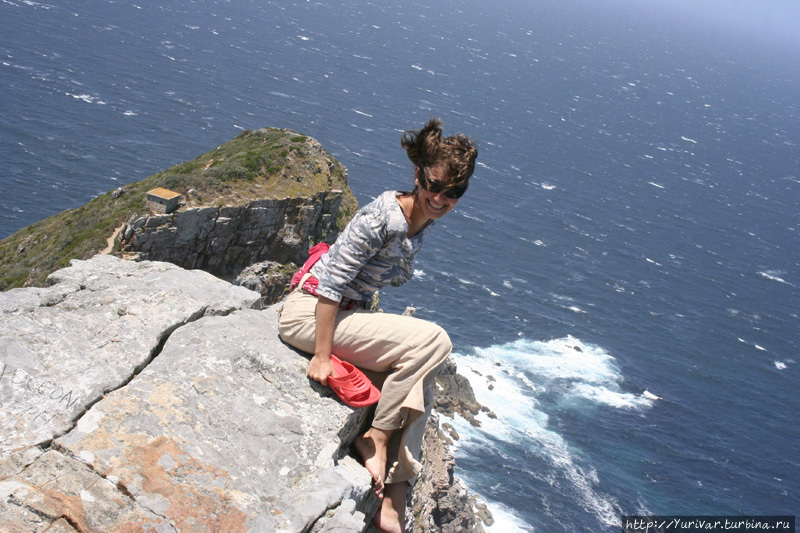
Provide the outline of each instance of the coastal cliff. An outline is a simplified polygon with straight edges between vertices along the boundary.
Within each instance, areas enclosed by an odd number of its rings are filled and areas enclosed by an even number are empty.
[[[49,218],[0,242],[0,273],[6,284],[29,286],[0,292],[0,521],[8,531],[365,531],[377,503],[370,489],[370,476],[349,453],[352,440],[369,425],[370,409],[348,409],[330,391],[305,378],[306,357],[278,340],[276,302],[283,295],[288,277],[314,242],[332,242],[356,208],[343,168],[312,139],[284,130],[266,129],[245,133],[208,154],[98,198],[83,207]],[[454,461],[435,417],[427,432],[423,460],[427,467],[414,491],[409,531],[480,531],[491,519],[453,476]],[[439,408],[446,415],[475,413],[476,405],[450,363],[441,376],[445,389]],[[168,185],[184,200],[175,214],[150,213],[140,196],[151,187]],[[112,233],[111,255],[96,254]],[[57,270],[74,252],[83,259]]]
[[[87,259],[100,252],[139,254],[140,258],[165,260],[189,268],[203,269],[225,279],[233,278],[245,267],[266,259],[282,263],[303,261],[307,248],[319,241],[333,242],[357,208],[357,203],[347,183],[347,170],[314,139],[289,130],[264,128],[256,131],[244,131],[234,139],[196,158],[99,196],[79,208],[68,210],[31,225],[0,241],[0,289],[45,285],[47,276],[75,259]],[[167,189],[181,195],[178,210],[171,214],[154,213],[147,199],[148,190]]]

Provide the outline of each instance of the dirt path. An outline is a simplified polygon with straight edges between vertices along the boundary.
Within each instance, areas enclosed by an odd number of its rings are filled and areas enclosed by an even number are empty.
[[[103,250],[98,253],[102,254],[106,254],[110,253],[113,248],[114,242],[116,238],[124,226],[124,222],[122,225],[115,229],[113,233],[107,240],[107,247]]]

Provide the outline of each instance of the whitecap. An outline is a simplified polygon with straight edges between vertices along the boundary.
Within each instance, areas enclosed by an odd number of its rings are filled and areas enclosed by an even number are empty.
[[[665,187],[657,183],[653,182],[647,182],[651,185],[660,189],[664,189]]]
[[[696,144],[698,142],[690,138],[683,136],[681,138],[682,140]]]
[[[576,395],[599,404],[605,405],[616,408],[627,409],[634,409],[642,407],[649,407],[654,399],[644,395],[644,393],[640,396],[630,393],[622,392],[605,387],[586,384],[578,384],[572,388],[572,393]]]
[[[775,367],[779,370],[783,370],[787,368],[787,364],[781,361],[775,361],[774,363]]]
[[[479,222],[483,223],[484,221],[481,219],[475,216],[464,213],[459,211],[462,217]]]
[[[782,283],[788,283],[780,277],[784,272],[773,270],[768,270],[766,271],[762,271],[758,272],[759,275],[765,278],[770,280],[775,281]]]
[[[73,98],[81,100],[87,103],[94,103],[96,99],[98,98],[87,94],[82,94],[78,95],[70,93],[64,93],[66,94],[73,97]]]
[[[550,191],[556,189],[556,186],[548,184],[549,183],[543,183],[540,185],[542,189]]]
[[[486,531],[502,533],[513,532],[535,532],[534,528],[518,516],[513,509],[499,503],[494,503],[488,506],[493,518],[493,525],[486,527]]]
[[[658,396],[652,393],[647,390],[646,390],[642,393],[642,397],[646,398],[650,400],[659,400],[662,399]]]

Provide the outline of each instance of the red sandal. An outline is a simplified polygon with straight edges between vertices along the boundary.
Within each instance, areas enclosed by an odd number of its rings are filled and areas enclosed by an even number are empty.
[[[331,353],[331,362],[337,375],[332,375],[328,376],[327,382],[337,395],[347,405],[356,408],[372,405],[378,402],[380,398],[380,392],[363,373],[363,372],[350,363],[340,359]]]

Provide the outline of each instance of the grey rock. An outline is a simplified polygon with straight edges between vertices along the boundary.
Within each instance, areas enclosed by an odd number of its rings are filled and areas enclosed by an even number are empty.
[[[452,418],[457,414],[469,421],[472,425],[479,426],[481,422],[475,417],[481,412],[482,407],[477,401],[468,379],[457,372],[456,364],[452,357],[446,361],[437,377],[438,389],[434,405],[434,409],[446,416]]]
[[[278,301],[288,293],[289,284],[293,273],[298,269],[292,262],[285,266],[273,261],[264,261],[247,267],[233,280],[233,284],[245,287],[261,294],[261,306],[266,307]]]
[[[469,492],[463,484],[454,474],[455,462],[452,452],[439,428],[438,414],[434,413],[426,428],[422,457],[423,469],[412,492],[410,504],[412,520],[408,528],[415,533],[456,533],[460,532],[483,533],[486,526],[490,526],[494,523],[491,513],[482,502]]]
[[[344,196],[341,190],[330,190],[307,197],[256,200],[241,206],[191,208],[168,215],[150,215],[128,222],[120,233],[124,239],[123,248],[126,252],[137,253],[141,259],[169,262],[188,269],[202,269],[231,280],[243,269],[256,263],[269,260],[283,264],[291,262],[301,264],[306,260],[308,249],[317,242],[333,242],[339,234],[336,219]]]
[[[242,287],[234,287],[204,272],[189,272],[166,263],[139,264],[104,255],[85,261],[74,261],[71,267],[55,272],[48,280],[55,285],[42,289],[16,289],[0,295],[0,428],[0,475],[9,456],[48,442],[71,428],[75,419],[107,391],[120,387],[149,361],[160,344],[173,330],[206,314],[223,314],[252,306],[260,296]]]
[[[304,376],[307,359],[278,340],[276,309],[252,310],[260,295],[198,271],[187,271],[167,263],[121,261],[109,256],[97,256],[50,275],[51,286],[44,289],[20,289],[0,294],[0,418],[0,522],[22,531],[143,531],[360,531],[376,506],[368,472],[346,453],[368,419],[367,409],[353,410]]]

